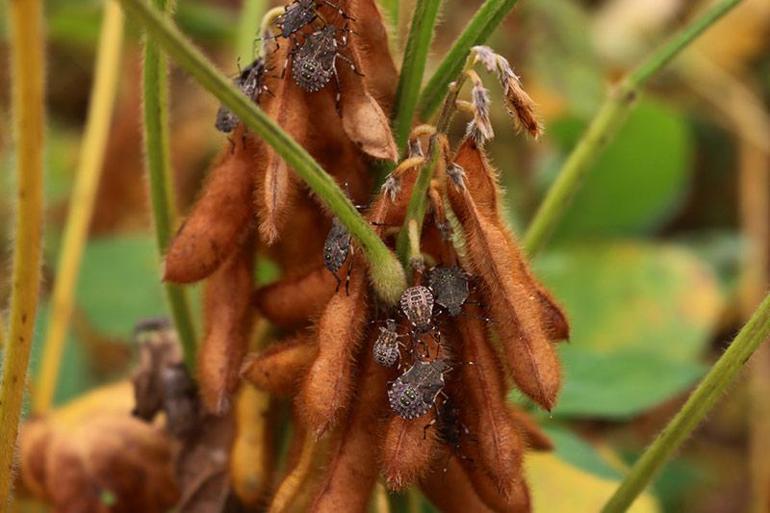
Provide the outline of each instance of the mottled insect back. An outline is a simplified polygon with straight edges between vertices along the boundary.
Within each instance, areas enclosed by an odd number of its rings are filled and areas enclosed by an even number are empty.
[[[264,80],[266,69],[264,61],[260,58],[256,58],[250,65],[243,69],[239,75],[235,78],[234,83],[245,95],[254,101],[258,101],[261,94],[267,90]],[[220,132],[231,133],[240,122],[239,118],[230,110],[222,104],[217,113],[215,125]]]
[[[442,359],[432,361],[417,361],[405,372],[390,384],[388,391],[389,404],[392,410],[402,418],[409,420],[425,415],[435,403],[437,397],[445,385],[444,373],[447,369],[447,365]]]
[[[337,274],[344,264],[350,254],[351,242],[351,237],[345,226],[335,217],[332,221],[332,226],[325,241],[323,251],[323,258],[325,267],[336,277],[339,286],[340,279]]]
[[[274,20],[274,24],[279,29],[281,37],[288,38],[293,35],[301,29],[313,22],[318,16],[316,2],[315,0],[296,0],[284,7],[285,11]]]
[[[434,303],[434,296],[430,289],[424,286],[414,286],[408,288],[402,293],[399,304],[402,311],[417,332],[422,333],[429,331],[432,326],[432,318]]]
[[[429,273],[429,286],[434,295],[436,303],[447,310],[450,316],[457,316],[461,311],[461,309],[467,300],[469,295],[469,285],[468,278],[464,271],[458,266],[452,266],[450,267],[436,267]]]
[[[388,319],[385,326],[380,328],[380,333],[373,346],[373,357],[378,364],[385,367],[393,367],[397,362],[400,356],[397,328],[395,321],[392,319]]]

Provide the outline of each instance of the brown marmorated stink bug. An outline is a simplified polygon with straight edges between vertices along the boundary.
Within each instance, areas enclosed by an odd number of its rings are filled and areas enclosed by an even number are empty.
[[[406,371],[395,380],[389,384],[388,395],[390,407],[396,414],[405,419],[409,420],[424,416],[435,403],[437,397],[445,385],[444,373],[449,369],[445,360],[438,359],[431,361],[417,361]]]
[[[401,295],[399,302],[400,307],[403,313],[411,324],[416,333],[425,333],[429,331],[433,328],[432,318],[434,303],[434,297],[432,291],[426,287],[418,285],[407,288]]]
[[[292,77],[299,87],[308,92],[317,92],[324,88],[334,76],[337,88],[336,103],[339,110],[341,93],[339,77],[336,68],[338,58],[346,61],[354,72],[361,74],[352,60],[338,51],[347,45],[347,36],[343,35],[340,41],[336,38],[338,32],[346,33],[350,30],[346,28],[340,29],[330,24],[306,36],[302,46],[293,49],[291,53],[293,58],[292,69]]]
[[[458,266],[445,267],[439,266],[431,270],[428,277],[429,287],[435,298],[435,303],[444,308],[450,316],[454,317],[460,314],[462,307],[468,299],[470,293],[468,275]]]
[[[267,69],[262,58],[256,58],[250,65],[243,69],[235,79],[234,84],[248,97],[257,103],[262,93],[268,91],[267,87],[264,82],[264,80]],[[240,122],[239,118],[230,110],[222,104],[217,113],[215,125],[220,132],[226,133],[230,133]]]
[[[284,12],[275,18],[273,23],[280,31],[280,36],[287,39],[292,37],[299,31],[320,17],[318,10],[319,4],[324,4],[336,10],[340,16],[346,19],[352,19],[340,7],[326,0],[295,0],[284,7]]]
[[[324,242],[323,255],[324,266],[333,274],[337,281],[337,291],[341,283],[338,273],[348,258],[351,251],[351,237],[346,227],[340,222],[338,218],[334,217],[332,221],[332,226]]]
[[[392,319],[386,319],[384,327],[380,327],[380,333],[373,346],[373,357],[378,364],[385,367],[393,367],[400,357],[399,345],[396,321]]]

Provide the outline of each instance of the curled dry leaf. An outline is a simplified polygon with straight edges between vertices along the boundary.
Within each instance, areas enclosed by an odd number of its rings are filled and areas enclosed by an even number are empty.
[[[172,444],[161,428],[148,424],[130,415],[133,392],[131,384],[124,382],[97,390],[70,403],[46,417],[28,422],[23,426],[20,437],[21,477],[25,490],[49,504],[58,512],[124,512],[143,511],[160,513],[172,507],[180,495],[172,471]],[[110,507],[104,503],[104,495],[111,495],[115,500]]]
[[[382,450],[382,472],[385,478],[387,487],[392,490],[400,490],[411,485],[428,472],[434,455],[437,451],[439,446],[438,440],[432,430],[426,428],[435,418],[435,410],[431,410],[427,415],[411,420],[407,420],[398,416],[394,416],[389,420]]]
[[[239,391],[235,403],[235,437],[230,454],[230,478],[233,490],[244,505],[252,507],[259,505],[264,501],[271,485],[276,457],[273,429],[270,424],[272,403],[268,394],[244,382]]]
[[[250,382],[259,389],[281,397],[292,397],[296,394],[304,376],[316,357],[318,350],[318,346],[314,337],[308,334],[302,334],[294,337],[289,340],[276,343],[257,354],[247,355],[241,369],[241,376]]]
[[[206,410],[217,415],[223,414],[229,408],[229,397],[236,390],[242,360],[246,352],[253,315],[251,308],[251,298],[253,291],[253,280],[252,273],[254,253],[253,243],[248,242],[227,260],[207,282],[204,292],[204,318],[205,334],[203,342],[198,353],[198,377],[201,399]]]
[[[506,404],[506,390],[504,373],[493,349],[488,345],[486,329],[481,318],[481,310],[473,305],[466,305],[466,315],[457,316],[456,324],[461,340],[462,360],[473,364],[462,365],[460,371],[464,394],[467,400],[460,417],[476,439],[472,443],[478,458],[474,458],[475,462],[496,484],[501,493],[507,496],[512,493],[511,487],[514,483],[516,477],[522,474],[523,442]]]
[[[212,274],[237,248],[253,213],[251,200],[253,185],[253,165],[256,146],[251,138],[242,136],[242,126],[233,135],[233,146],[227,145],[217,164],[211,172],[204,189],[189,215],[172,241],[165,257],[164,270],[164,280],[179,283],[195,282]]]
[[[495,322],[494,326],[505,349],[507,364],[519,389],[549,411],[554,405],[561,384],[560,365],[554,348],[549,342],[552,334],[545,326],[541,288],[533,286],[534,280],[509,231],[501,219],[498,204],[498,190],[494,175],[480,149],[470,140],[466,140],[458,152],[455,163],[465,170],[465,186],[449,186],[448,193],[451,204],[463,227],[466,239],[466,249],[472,269],[482,283],[482,292]]]
[[[379,442],[383,434],[384,424],[379,417],[387,408],[384,391],[387,380],[387,370],[376,364],[373,359],[367,358],[359,381],[358,394],[347,421],[341,425],[332,442],[330,456],[318,492],[311,505],[309,511],[315,513],[331,513],[364,511],[377,479],[378,469],[374,463],[378,458]],[[372,330],[375,339],[377,334]]]
[[[258,289],[255,295],[256,305],[262,315],[276,326],[286,329],[298,328],[307,324],[318,317],[335,292],[336,282],[333,276],[323,265],[302,275],[286,278]]]
[[[309,429],[319,436],[332,426],[338,416],[346,411],[350,403],[354,378],[354,363],[364,331],[368,311],[366,274],[363,263],[358,259],[351,259],[352,270],[347,294],[343,286],[329,301],[316,326],[318,345],[318,355],[308,371],[296,403],[299,414],[302,420]]]
[[[427,498],[443,513],[498,513],[491,509],[480,499],[475,490],[471,485],[464,470],[453,455],[446,463],[446,469],[435,469],[420,481],[420,488]]]

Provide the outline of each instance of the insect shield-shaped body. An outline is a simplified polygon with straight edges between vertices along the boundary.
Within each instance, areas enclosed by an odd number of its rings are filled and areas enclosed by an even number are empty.
[[[275,19],[274,24],[280,29],[280,37],[288,38],[303,28],[311,23],[317,18],[316,0],[296,0],[285,7],[284,13],[279,16]]]
[[[424,333],[430,331],[433,325],[432,320],[434,301],[434,297],[431,291],[427,287],[421,286],[414,286],[406,289],[401,295],[399,304],[402,311],[417,333]]]
[[[445,385],[444,373],[447,369],[447,365],[442,359],[432,361],[417,361],[405,372],[390,384],[388,391],[389,403],[392,410],[402,418],[409,420],[425,415],[435,403],[437,397]]]
[[[399,359],[400,355],[397,329],[396,322],[392,319],[387,319],[385,327],[380,327],[380,333],[373,347],[373,357],[378,364],[385,367],[393,367]]]
[[[264,62],[261,58],[258,58],[244,69],[234,81],[234,83],[246,96],[257,102],[261,94],[267,90],[264,80],[266,69]],[[218,130],[224,133],[230,133],[240,122],[239,118],[231,111],[223,105],[218,109],[215,126]]]
[[[452,266],[450,267],[436,267],[429,273],[429,286],[435,297],[436,303],[448,311],[450,316],[454,317],[460,314],[462,306],[468,298],[469,294],[469,286],[468,279],[464,271],[459,266]]]
[[[459,451],[464,437],[469,436],[470,432],[468,428],[463,424],[460,418],[460,411],[457,405],[450,398],[446,398],[438,409],[437,416],[437,426],[439,435],[442,441],[456,452]]]
[[[332,226],[325,240],[323,251],[323,258],[325,267],[334,275],[337,280],[338,289],[341,281],[337,274],[344,264],[350,254],[351,246],[351,237],[345,226],[335,217],[332,221]]]

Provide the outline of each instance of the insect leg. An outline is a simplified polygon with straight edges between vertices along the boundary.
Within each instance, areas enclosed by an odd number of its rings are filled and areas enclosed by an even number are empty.
[[[336,57],[340,55],[338,53],[333,61],[332,70],[335,80],[336,89],[335,102],[335,108],[337,113],[340,117],[342,116],[341,103],[341,91],[342,91],[339,77],[337,72],[336,65]]]
[[[360,72],[354,62],[348,57],[340,53],[337,53],[337,57],[340,58],[348,63],[353,71],[360,76],[366,76],[361,72]]]
[[[323,3],[337,11],[338,14],[342,17],[347,20],[355,21],[355,18],[354,18],[346,13],[342,8],[335,4],[327,0],[322,0]]]

